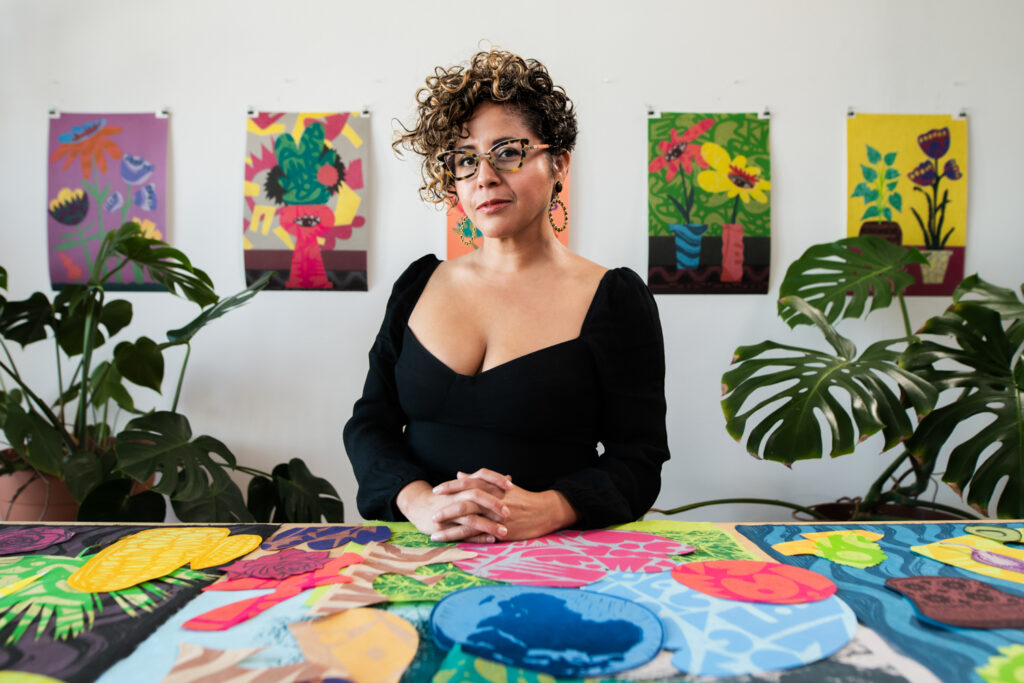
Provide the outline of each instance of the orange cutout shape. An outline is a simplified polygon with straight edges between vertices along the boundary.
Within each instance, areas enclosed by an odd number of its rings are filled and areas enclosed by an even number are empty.
[[[747,560],[716,560],[718,561],[695,562],[678,566],[672,570],[673,578],[690,588],[715,597],[740,601],[782,604],[795,604],[819,601],[829,597],[836,592],[836,585],[824,576],[803,568],[771,562]]]
[[[200,556],[192,559],[190,566],[194,571],[221,565],[247,555],[258,547],[263,541],[262,536],[251,534],[237,534],[225,538],[207,552]]]
[[[213,527],[189,528],[165,528],[149,529],[124,537],[95,555],[84,565],[68,578],[68,582],[72,587],[85,592],[110,592],[125,589],[147,581],[162,577],[180,568],[193,559],[205,555],[212,544],[216,544],[230,534],[229,529]]]

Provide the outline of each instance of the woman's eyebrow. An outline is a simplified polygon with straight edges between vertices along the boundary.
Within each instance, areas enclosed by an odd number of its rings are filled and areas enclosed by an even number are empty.
[[[492,148],[498,144],[511,140],[517,140],[522,138],[514,136],[504,136],[494,139],[491,143],[490,148]],[[472,145],[467,143],[459,146],[454,149],[462,151],[460,150],[476,151],[476,148]]]

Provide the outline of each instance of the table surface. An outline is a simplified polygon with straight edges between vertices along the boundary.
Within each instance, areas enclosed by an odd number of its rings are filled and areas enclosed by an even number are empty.
[[[60,580],[43,578],[6,596],[2,589],[45,568],[65,579],[98,551],[142,530],[211,526],[228,528],[232,535],[255,534],[265,539],[287,532],[298,535],[303,528],[322,530],[339,525],[189,525],[0,523],[0,670],[40,673],[59,681],[161,681],[178,659],[180,642],[193,643],[215,650],[265,648],[241,662],[241,667],[260,668],[293,664],[304,656],[286,625],[308,619],[310,598],[329,589],[304,590],[250,620],[221,632],[185,630],[182,623],[214,607],[268,594],[270,590],[201,591],[224,575],[221,568],[193,571],[186,566],[167,577],[114,593],[82,593]],[[740,524],[657,520],[624,526],[695,546],[694,554],[671,556],[672,564],[721,559],[770,560],[809,569],[831,579],[837,586],[836,596],[852,609],[858,620],[853,642],[826,659],[788,671],[784,680],[941,681],[985,681],[992,672],[1024,671],[1024,631],[1017,629],[966,629],[941,625],[923,619],[907,599],[884,584],[889,577],[942,576],[977,579],[1024,600],[1024,571],[985,576],[928,557],[919,549],[966,535],[965,522]],[[373,588],[391,600],[371,606],[406,619],[418,630],[418,650],[401,681],[428,681],[452,662],[431,638],[429,615],[438,597],[476,580],[448,564],[418,574],[448,573],[430,589],[401,576],[387,575],[374,581]],[[812,554],[784,555],[772,546],[808,540],[806,535],[854,531],[874,537],[885,558],[875,567],[855,568]],[[387,524],[391,529],[390,545],[418,548],[439,547],[407,524]],[[477,679],[450,670],[437,681],[491,680],[478,665]],[[365,545],[347,545],[325,551],[334,559],[353,551],[366,554]],[[778,673],[753,674],[743,681],[780,681]],[[1024,559],[1023,547],[1009,542],[1002,553]],[[41,548],[24,545],[36,537],[57,541]],[[251,560],[274,553],[258,548],[244,557]],[[999,521],[991,525],[1024,529],[1019,521]],[[406,599],[410,584],[428,593],[415,593],[416,600]],[[674,653],[663,651],[655,661],[665,664]],[[308,542],[294,549],[325,552]],[[682,673],[666,680],[698,680]],[[383,523],[370,523],[350,528],[363,529]]]

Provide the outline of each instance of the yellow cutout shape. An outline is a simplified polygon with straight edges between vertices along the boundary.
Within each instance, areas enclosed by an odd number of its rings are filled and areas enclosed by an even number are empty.
[[[216,545],[201,556],[193,559],[190,565],[192,570],[199,570],[220,565],[249,554],[261,544],[263,540],[261,536],[252,534],[237,534],[223,539]]]
[[[260,195],[262,189],[259,184],[251,181],[244,181],[244,191],[243,193],[245,197],[256,197]]]
[[[263,235],[267,235],[272,224],[276,213],[276,207],[258,204],[253,207],[251,220],[249,226],[249,231],[260,231]]]
[[[285,125],[281,123],[275,123],[270,125],[265,128],[260,128],[251,117],[247,121],[247,131],[252,134],[262,136],[275,135],[285,132]]]
[[[110,592],[125,589],[147,581],[165,576],[206,553],[211,544],[216,544],[231,533],[229,529],[214,527],[197,528],[168,528],[148,529],[120,539],[94,556],[67,579],[73,588],[86,592]]]
[[[340,186],[337,198],[337,203],[335,211],[335,225],[346,225],[351,224],[355,217],[361,202],[361,197],[344,182]]]
[[[317,619],[289,624],[290,629],[307,660],[335,670],[340,669],[346,672],[349,678],[358,683],[397,683],[415,656],[419,640],[415,627],[403,618],[382,610],[366,608],[355,608]]]
[[[911,550],[924,556],[964,570],[990,577],[1024,584],[1024,574],[1017,572],[1003,569],[975,561],[971,556],[971,548],[992,552],[1024,562],[1024,550],[1011,547],[990,539],[972,535],[965,535],[925,545],[912,546]]]
[[[831,535],[842,534],[842,535],[855,533],[864,538],[871,541],[879,541],[884,535],[860,529],[849,529],[840,531],[809,532],[801,534],[806,540],[797,540],[776,544],[771,547],[781,554],[789,556],[807,554],[818,556],[823,556],[816,545],[816,541],[824,539]]]

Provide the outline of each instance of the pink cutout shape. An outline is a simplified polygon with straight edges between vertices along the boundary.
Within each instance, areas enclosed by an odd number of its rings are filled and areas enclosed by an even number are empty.
[[[795,566],[776,563],[750,560],[717,560],[715,561],[695,562],[678,566],[672,570],[672,577],[683,585],[713,597],[748,602],[760,602],[780,604],[794,604],[820,601],[836,593],[836,586],[831,580],[815,572]]]
[[[278,553],[264,556],[251,560],[241,560],[224,568],[230,579],[246,577],[283,580],[293,575],[314,571],[323,567],[329,560],[329,551],[309,552],[292,549],[287,549]]]
[[[564,531],[531,540],[491,544],[460,543],[457,548],[477,553],[476,557],[454,562],[460,569],[485,578],[517,584],[560,587],[580,587],[600,580],[611,570],[651,573],[670,570],[676,565],[668,556],[692,553],[697,548],[675,541],[643,532],[612,530]]]

